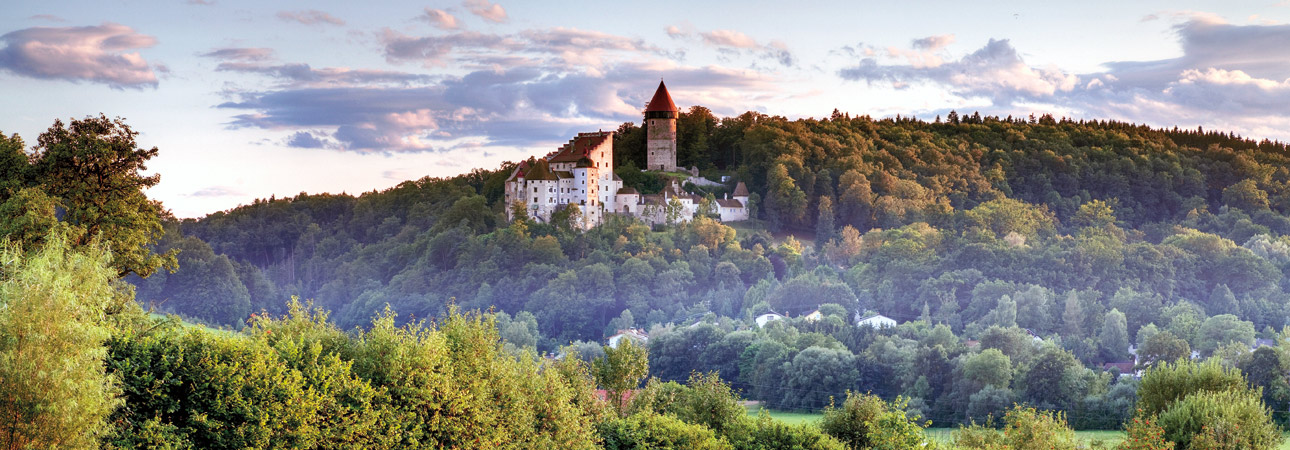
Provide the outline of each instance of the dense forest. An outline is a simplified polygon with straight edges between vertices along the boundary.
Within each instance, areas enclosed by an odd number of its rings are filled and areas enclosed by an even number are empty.
[[[407,318],[437,317],[450,307],[499,311],[506,340],[548,353],[569,342],[597,342],[621,328],[649,329],[653,376],[683,381],[691,371],[715,371],[745,395],[778,408],[818,410],[847,390],[909,397],[911,406],[939,423],[978,421],[1017,402],[1064,410],[1079,427],[1117,428],[1132,415],[1133,381],[1103,369],[1105,363],[1132,362],[1131,345],[1143,361],[1169,360],[1193,352],[1254,371],[1274,371],[1250,351],[1258,337],[1269,343],[1290,318],[1290,216],[1290,157],[1284,144],[1201,130],[1165,130],[1116,122],[952,115],[929,122],[911,118],[875,119],[836,113],[830,118],[793,120],[754,113],[718,119],[696,106],[678,119],[680,164],[749,184],[755,221],[723,225],[709,218],[655,228],[618,218],[584,233],[566,224],[503,221],[502,184],[512,165],[446,179],[423,179],[359,196],[309,195],[269,200],[170,225],[157,251],[178,250],[180,271],[135,280],[140,301],[205,322],[236,327],[253,311],[279,312],[290,296],[313,300],[345,328],[365,325],[387,305]],[[615,144],[619,176],[642,191],[658,190],[663,175],[642,172],[644,132],[630,122],[619,127]],[[827,317],[821,321],[789,320],[761,330],[750,319],[771,310],[793,317],[818,309]],[[877,312],[904,323],[892,331],[874,332],[853,326],[855,316]],[[1290,392],[1282,375],[1261,384],[1285,421]],[[973,364],[1005,368],[991,380],[970,374]]]
[[[18,136],[0,139],[3,301],[0,305],[0,410],[9,411],[7,448],[39,448],[80,438],[123,448],[296,448],[531,447],[592,448],[921,448],[926,419],[938,425],[966,424],[953,439],[958,448],[1030,448],[1016,433],[1062,440],[1072,428],[1127,429],[1135,444],[1164,439],[1178,448],[1272,448],[1290,415],[1290,331],[1282,331],[1290,318],[1290,172],[1285,145],[1200,130],[1161,130],[1123,123],[949,115],[933,122],[848,116],[795,120],[752,113],[719,120],[698,106],[679,120],[681,163],[749,184],[754,221],[723,224],[709,217],[654,227],[618,217],[585,232],[567,223],[503,220],[502,186],[511,164],[446,179],[420,179],[375,193],[272,198],[198,219],[175,221],[141,192],[158,180],[140,174],[157,149],[139,150],[124,122],[100,117],[55,124],[28,153]],[[643,132],[624,123],[614,143],[619,176],[643,193],[658,189],[667,175],[640,172]],[[794,427],[744,414],[740,397],[774,408],[826,412],[820,425]],[[616,329],[648,329],[645,347],[599,345]],[[855,324],[871,312],[901,323],[881,330]],[[222,331],[147,316],[146,310],[169,312]],[[790,318],[759,326],[752,319],[772,310]],[[48,407],[40,397],[67,391],[69,398]],[[590,397],[596,385],[607,391],[605,403]]]

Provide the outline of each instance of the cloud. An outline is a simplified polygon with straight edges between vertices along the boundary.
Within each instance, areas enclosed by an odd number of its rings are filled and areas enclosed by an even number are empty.
[[[507,14],[504,8],[498,4],[491,3],[487,0],[466,0],[463,4],[471,13],[494,23],[501,23],[507,21]]]
[[[189,197],[224,197],[245,196],[246,194],[242,191],[233,187],[223,186],[212,186],[203,188],[188,194]]]
[[[215,70],[222,71],[264,74],[279,79],[288,85],[303,86],[342,85],[385,83],[404,84],[415,81],[428,80],[430,76],[403,72],[366,69],[354,69],[342,67],[314,68],[307,64],[297,63],[270,65],[253,62],[244,62],[232,61],[219,64]]]
[[[321,138],[311,132],[305,131],[300,131],[290,135],[286,141],[286,146],[297,148],[315,149],[328,148],[329,144],[325,137]]]
[[[445,59],[454,49],[465,49],[476,52],[483,51],[517,50],[521,48],[519,42],[504,36],[469,31],[437,36],[416,37],[408,36],[387,28],[383,30],[379,38],[384,47],[383,51],[387,60],[392,63],[418,61],[428,67],[441,66],[449,62]]]
[[[11,32],[0,36],[6,47],[0,49],[0,68],[13,74],[34,78],[103,83],[115,88],[133,88],[156,87],[157,79],[154,69],[139,53],[131,50],[153,47],[158,42],[154,37],[138,33],[128,26],[110,23],[96,26],[51,28],[47,27],[34,27]]]
[[[192,5],[196,5],[209,6],[215,4],[215,0],[187,0],[186,3]]]
[[[200,54],[200,56],[228,60],[253,61],[262,61],[272,59],[274,51],[268,48],[223,48],[216,49],[206,53]]]
[[[743,33],[731,30],[713,30],[715,31],[699,33],[706,44],[721,47],[730,47],[742,49],[751,49],[761,47],[757,42]]]
[[[951,44],[955,41],[955,37],[952,33],[945,35],[941,35],[931,36],[919,39],[915,39],[912,43],[912,47],[915,49],[929,51],[937,51]]]
[[[459,29],[460,25],[456,17],[449,13],[441,9],[436,9],[426,8],[425,13],[419,18],[428,22],[437,28],[445,30],[455,30]]]
[[[38,20],[43,20],[53,22],[67,22],[67,20],[61,17],[55,15],[45,14],[41,14],[37,15],[29,16],[29,19]]]
[[[843,52],[858,60],[838,71],[838,75],[845,80],[888,83],[899,88],[917,83],[941,86],[967,103],[985,100],[994,114],[1016,113],[1018,108],[1044,108],[1087,117],[1140,121],[1159,126],[1222,127],[1242,133],[1277,139],[1290,139],[1290,133],[1281,125],[1290,124],[1286,107],[1290,102],[1290,25],[1233,25],[1212,14],[1195,12],[1165,13],[1163,17],[1179,21],[1172,27],[1183,53],[1175,58],[1147,61],[1116,61],[1104,63],[1105,72],[1081,74],[1070,73],[1054,67],[1039,67],[1027,64],[1009,41],[992,39],[981,48],[957,58],[942,51],[951,40],[939,36],[914,41],[909,49],[843,48]]]
[[[383,46],[386,60],[392,63],[418,62],[427,67],[443,67],[454,63],[470,68],[488,68],[492,69],[539,66],[544,65],[560,70],[586,70],[595,72],[619,60],[634,60],[669,55],[666,51],[637,38],[631,38],[595,31],[556,27],[557,28],[524,30],[515,34],[498,34],[469,31],[419,37],[411,36],[386,28],[378,37]]]
[[[307,25],[328,24],[339,26],[343,26],[346,22],[325,12],[314,10],[304,10],[302,11],[279,11],[276,16],[282,20],[290,22],[296,22]]]
[[[750,55],[760,59],[764,59],[774,61],[786,67],[792,67],[797,63],[794,55],[783,42],[773,40],[764,44],[741,32],[733,30],[715,30],[704,32],[691,33],[688,24],[686,28],[670,26],[665,30],[670,38],[686,40],[697,39],[697,41],[716,49],[718,53],[727,57],[738,55]]]
[[[596,129],[610,129],[625,121],[639,121],[641,108],[652,94],[659,76],[666,75],[676,97],[695,95],[719,113],[742,113],[749,96],[777,92],[777,86],[753,73],[717,68],[690,68],[634,63],[617,63],[598,74],[576,73],[552,74],[529,66],[500,71],[482,70],[432,83],[397,86],[354,85],[349,86],[285,88],[241,93],[237,99],[217,106],[239,112],[229,126],[291,131],[287,141],[292,146],[374,153],[442,151],[466,151],[455,143],[463,139],[489,146],[523,146],[555,144],[578,132]]]

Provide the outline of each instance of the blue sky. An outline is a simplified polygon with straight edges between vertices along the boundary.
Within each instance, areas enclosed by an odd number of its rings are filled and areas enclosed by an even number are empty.
[[[834,108],[854,114],[932,117],[953,109],[1001,115],[1041,114],[1236,131],[1252,138],[1290,139],[1290,0],[1235,2],[1071,2],[1062,8],[1046,2],[726,2],[529,2],[478,0],[447,2],[330,2],[199,0],[160,1],[6,1],[0,35],[0,132],[20,134],[29,144],[56,119],[103,113],[123,117],[140,134],[140,144],[162,150],[150,166],[163,180],[148,193],[181,217],[196,217],[272,195],[370,191],[424,176],[447,176],[547,152],[577,132],[611,128],[634,120],[662,76],[679,107],[701,104],[724,116],[751,110],[794,118],[828,116]]]

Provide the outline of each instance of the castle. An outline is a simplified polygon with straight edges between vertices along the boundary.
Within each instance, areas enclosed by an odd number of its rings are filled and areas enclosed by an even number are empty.
[[[702,197],[683,191],[675,179],[659,194],[642,195],[632,188],[623,186],[623,181],[613,172],[613,131],[581,132],[555,151],[543,157],[521,162],[506,181],[505,194],[507,205],[522,203],[528,216],[540,222],[549,222],[553,214],[566,208],[577,208],[579,227],[588,228],[603,223],[607,214],[619,214],[635,217],[652,224],[665,223],[670,219],[686,223],[699,214],[717,214],[722,221],[748,220],[748,191],[744,183],[739,182],[732,196],[704,205]],[[647,128],[647,170],[676,171],[676,122],[679,112],[662,81],[658,88],[645,110],[645,124]],[[512,208],[507,208],[507,220],[514,220]],[[709,211],[701,211],[705,205]]]

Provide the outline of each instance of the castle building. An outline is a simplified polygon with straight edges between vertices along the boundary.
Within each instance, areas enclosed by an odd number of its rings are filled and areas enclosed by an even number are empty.
[[[540,158],[532,158],[517,165],[505,184],[506,211],[508,220],[514,220],[512,206],[521,203],[529,217],[540,222],[550,222],[553,214],[566,208],[577,208],[578,226],[587,229],[604,222],[606,214],[617,214],[639,218],[650,224],[659,224],[671,221],[688,222],[698,215],[715,214],[723,221],[748,220],[748,191],[744,183],[739,182],[732,195],[707,205],[711,209],[704,211],[702,198],[682,190],[680,183],[674,179],[661,193],[644,195],[629,187],[614,173],[613,132],[599,131],[579,134],[555,151]],[[678,111],[661,81],[659,87],[646,109],[648,161],[648,170],[676,171],[676,123]],[[675,210],[669,218],[668,209]]]
[[[677,167],[677,120],[679,113],[668,92],[664,83],[661,81],[652,99],[645,109],[645,119],[647,130],[647,170],[668,171],[675,171]]]
[[[553,213],[563,208],[573,207],[579,210],[580,224],[584,229],[602,223],[605,211],[614,211],[623,181],[613,173],[613,132],[598,131],[579,134],[556,151],[543,157],[521,162],[506,182],[506,203],[511,206],[517,201],[524,204],[528,215],[539,221],[548,222]],[[508,208],[508,219],[512,219],[512,211]]]

